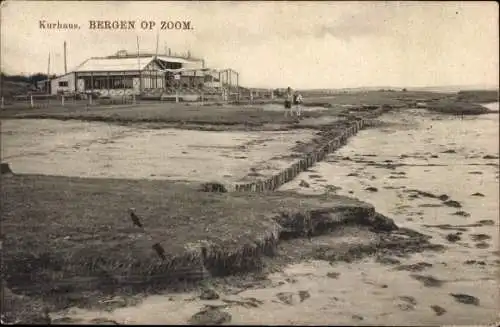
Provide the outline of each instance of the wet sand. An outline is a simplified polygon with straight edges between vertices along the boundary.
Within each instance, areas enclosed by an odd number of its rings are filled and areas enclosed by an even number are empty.
[[[72,121],[40,120],[2,120],[2,161],[7,162],[15,173],[22,173],[80,177],[143,179],[161,180],[208,181],[237,182],[253,171],[249,168],[263,167],[261,174],[271,174],[290,164],[291,159],[284,158],[291,150],[297,141],[308,142],[314,137],[315,130],[308,130],[252,132],[217,132],[171,129],[156,130],[119,126],[105,123]]]
[[[315,167],[313,172],[305,173],[281,189],[309,193],[322,192],[326,189],[335,190],[339,194],[350,194],[374,205],[378,211],[394,219],[398,226],[411,228],[433,237],[432,241],[449,247],[445,253],[426,253],[414,255],[410,259],[400,260],[401,264],[424,262],[431,265],[419,272],[392,271],[392,267],[382,265],[371,260],[349,265],[339,264],[334,267],[336,271],[350,276],[358,274],[357,283],[363,285],[364,292],[348,292],[352,308],[364,317],[363,322],[370,324],[482,324],[491,323],[498,319],[499,297],[498,287],[500,260],[499,254],[498,115],[468,117],[463,120],[425,114],[417,111],[403,117],[399,114],[384,115],[383,120],[395,124],[390,127],[362,131],[343,148]],[[427,287],[411,275],[432,276],[444,282],[440,287]],[[479,306],[457,302],[450,293],[471,295],[480,300]],[[397,305],[402,296],[412,296],[416,302],[403,310]],[[387,285],[387,289],[380,290],[363,282],[363,278]],[[446,313],[439,315],[430,307],[437,305],[445,309]],[[364,297],[370,299],[371,304],[363,305],[355,304]],[[356,283],[349,278],[339,279],[339,286],[351,282]],[[311,184],[309,188],[299,187],[301,179]],[[446,195],[450,198],[443,201],[437,197]],[[475,226],[480,221],[482,226]]]
[[[452,117],[433,115],[419,110],[405,113],[390,113],[383,116],[381,127],[362,131],[343,148],[281,188],[282,191],[294,191],[302,193],[322,193],[326,191],[357,197],[374,205],[377,211],[394,219],[399,226],[408,227],[431,236],[433,242],[447,246],[445,252],[425,252],[407,257],[389,257],[382,261],[368,258],[355,262],[308,261],[288,266],[282,271],[268,275],[272,284],[246,290],[235,295],[219,290],[220,300],[202,300],[194,293],[156,295],[145,298],[139,306],[117,309],[112,312],[89,311],[74,309],[63,314],[87,322],[99,317],[113,320],[119,323],[184,324],[205,305],[220,306],[231,315],[231,324],[321,324],[382,325],[491,324],[498,319],[499,298],[498,285],[500,261],[499,252],[498,115],[467,117],[463,120]]]
[[[265,111],[273,111],[284,112],[284,108],[283,104],[266,104],[262,105],[249,105],[245,107],[257,107],[262,109]],[[317,106],[302,106],[301,109],[302,112],[327,111],[329,109],[328,108]]]

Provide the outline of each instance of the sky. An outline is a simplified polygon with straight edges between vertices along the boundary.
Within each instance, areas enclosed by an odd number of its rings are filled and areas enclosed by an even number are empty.
[[[7,1],[1,3],[1,71],[11,74],[46,72],[49,52],[51,57],[51,74],[64,73],[63,42],[67,42],[68,71],[90,57],[111,55],[122,49],[136,52],[138,36],[141,51],[155,52],[158,34],[160,53],[168,46],[175,52],[189,52],[194,56],[205,58],[207,67],[234,69],[240,73],[240,84],[251,87],[340,88],[368,86],[416,87],[421,86],[474,85],[499,86],[499,10],[497,2],[398,2],[392,1],[334,2],[321,1],[297,2],[214,2],[72,1],[56,2],[34,1]],[[89,20],[114,20],[155,21],[158,25],[152,29],[141,30],[139,26],[132,30],[89,30]],[[74,30],[39,29],[39,20],[77,24],[82,28]],[[162,21],[190,21],[191,30],[159,30]]]

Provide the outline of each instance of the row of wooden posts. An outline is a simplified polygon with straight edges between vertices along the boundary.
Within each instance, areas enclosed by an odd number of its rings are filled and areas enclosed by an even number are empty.
[[[336,150],[346,143],[348,138],[354,135],[365,126],[365,121],[361,119],[353,123],[340,134],[339,136],[325,144],[321,147],[308,154],[287,168],[272,176],[264,180],[233,185],[232,191],[241,192],[258,192],[273,191],[275,190],[284,184],[294,179],[299,174],[314,165],[315,163],[323,160],[327,154]]]
[[[33,95],[30,95],[29,100],[31,109],[35,107],[35,101]],[[61,97],[61,104],[64,108],[66,102],[66,98],[63,94]],[[5,107],[5,101],[4,97],[1,97],[1,109],[4,109]],[[89,95],[88,100],[88,104],[91,105],[93,104],[93,99],[92,95]],[[134,95],[132,95],[132,100],[135,105],[136,102],[136,96]]]
[[[35,107],[35,100],[32,94],[29,97],[30,107],[33,108]],[[250,91],[250,101],[254,100],[255,96],[258,96],[258,92],[253,93],[255,92],[251,90]],[[178,91],[177,91],[175,95],[175,102],[178,103],[180,102],[180,95]],[[229,94],[226,90],[225,94],[224,91],[222,95],[225,101],[229,100]],[[61,97],[61,104],[64,108],[66,102],[66,98],[63,94]],[[1,109],[5,109],[5,101],[4,97],[1,97]],[[88,98],[88,104],[91,105],[93,104],[93,98],[91,94],[90,94]],[[132,94],[132,103],[136,105],[137,100],[135,94]],[[200,99],[202,104],[204,103],[205,99],[205,97],[203,93],[201,93]],[[274,95],[271,89],[270,94],[271,100],[274,99]],[[240,95],[238,92],[238,97],[239,99]]]
[[[33,108],[35,107],[35,100],[33,96],[34,95],[30,95],[29,98],[30,107]],[[64,108],[66,102],[66,98],[63,94],[61,97],[61,104]],[[176,92],[175,97],[175,102],[178,103],[180,102],[180,96],[179,92]],[[4,97],[1,97],[1,101],[0,108],[3,109],[5,108],[5,101]],[[93,99],[92,95],[89,95],[88,100],[88,104],[91,105],[93,104]],[[136,95],[132,93],[132,103],[135,104],[137,103]],[[201,102],[203,105],[205,101],[205,97],[203,93],[202,93],[200,97]],[[225,100],[228,100],[228,97],[226,96]]]

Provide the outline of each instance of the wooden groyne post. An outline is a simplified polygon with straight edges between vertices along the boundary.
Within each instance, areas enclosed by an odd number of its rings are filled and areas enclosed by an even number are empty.
[[[232,185],[231,190],[238,192],[256,192],[273,191],[275,190],[284,184],[293,180],[299,174],[312,166],[317,162],[321,161],[325,158],[327,154],[336,150],[346,143],[348,138],[354,135],[366,125],[365,120],[358,120],[345,129],[341,131],[340,135],[322,145],[318,146],[318,148],[307,154],[286,168],[264,180],[250,182]]]

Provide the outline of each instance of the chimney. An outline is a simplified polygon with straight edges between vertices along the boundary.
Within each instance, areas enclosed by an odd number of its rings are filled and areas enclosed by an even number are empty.
[[[168,56],[171,56],[171,48],[168,48]]]
[[[67,72],[67,56],[66,41],[64,41],[64,71],[66,75]]]

